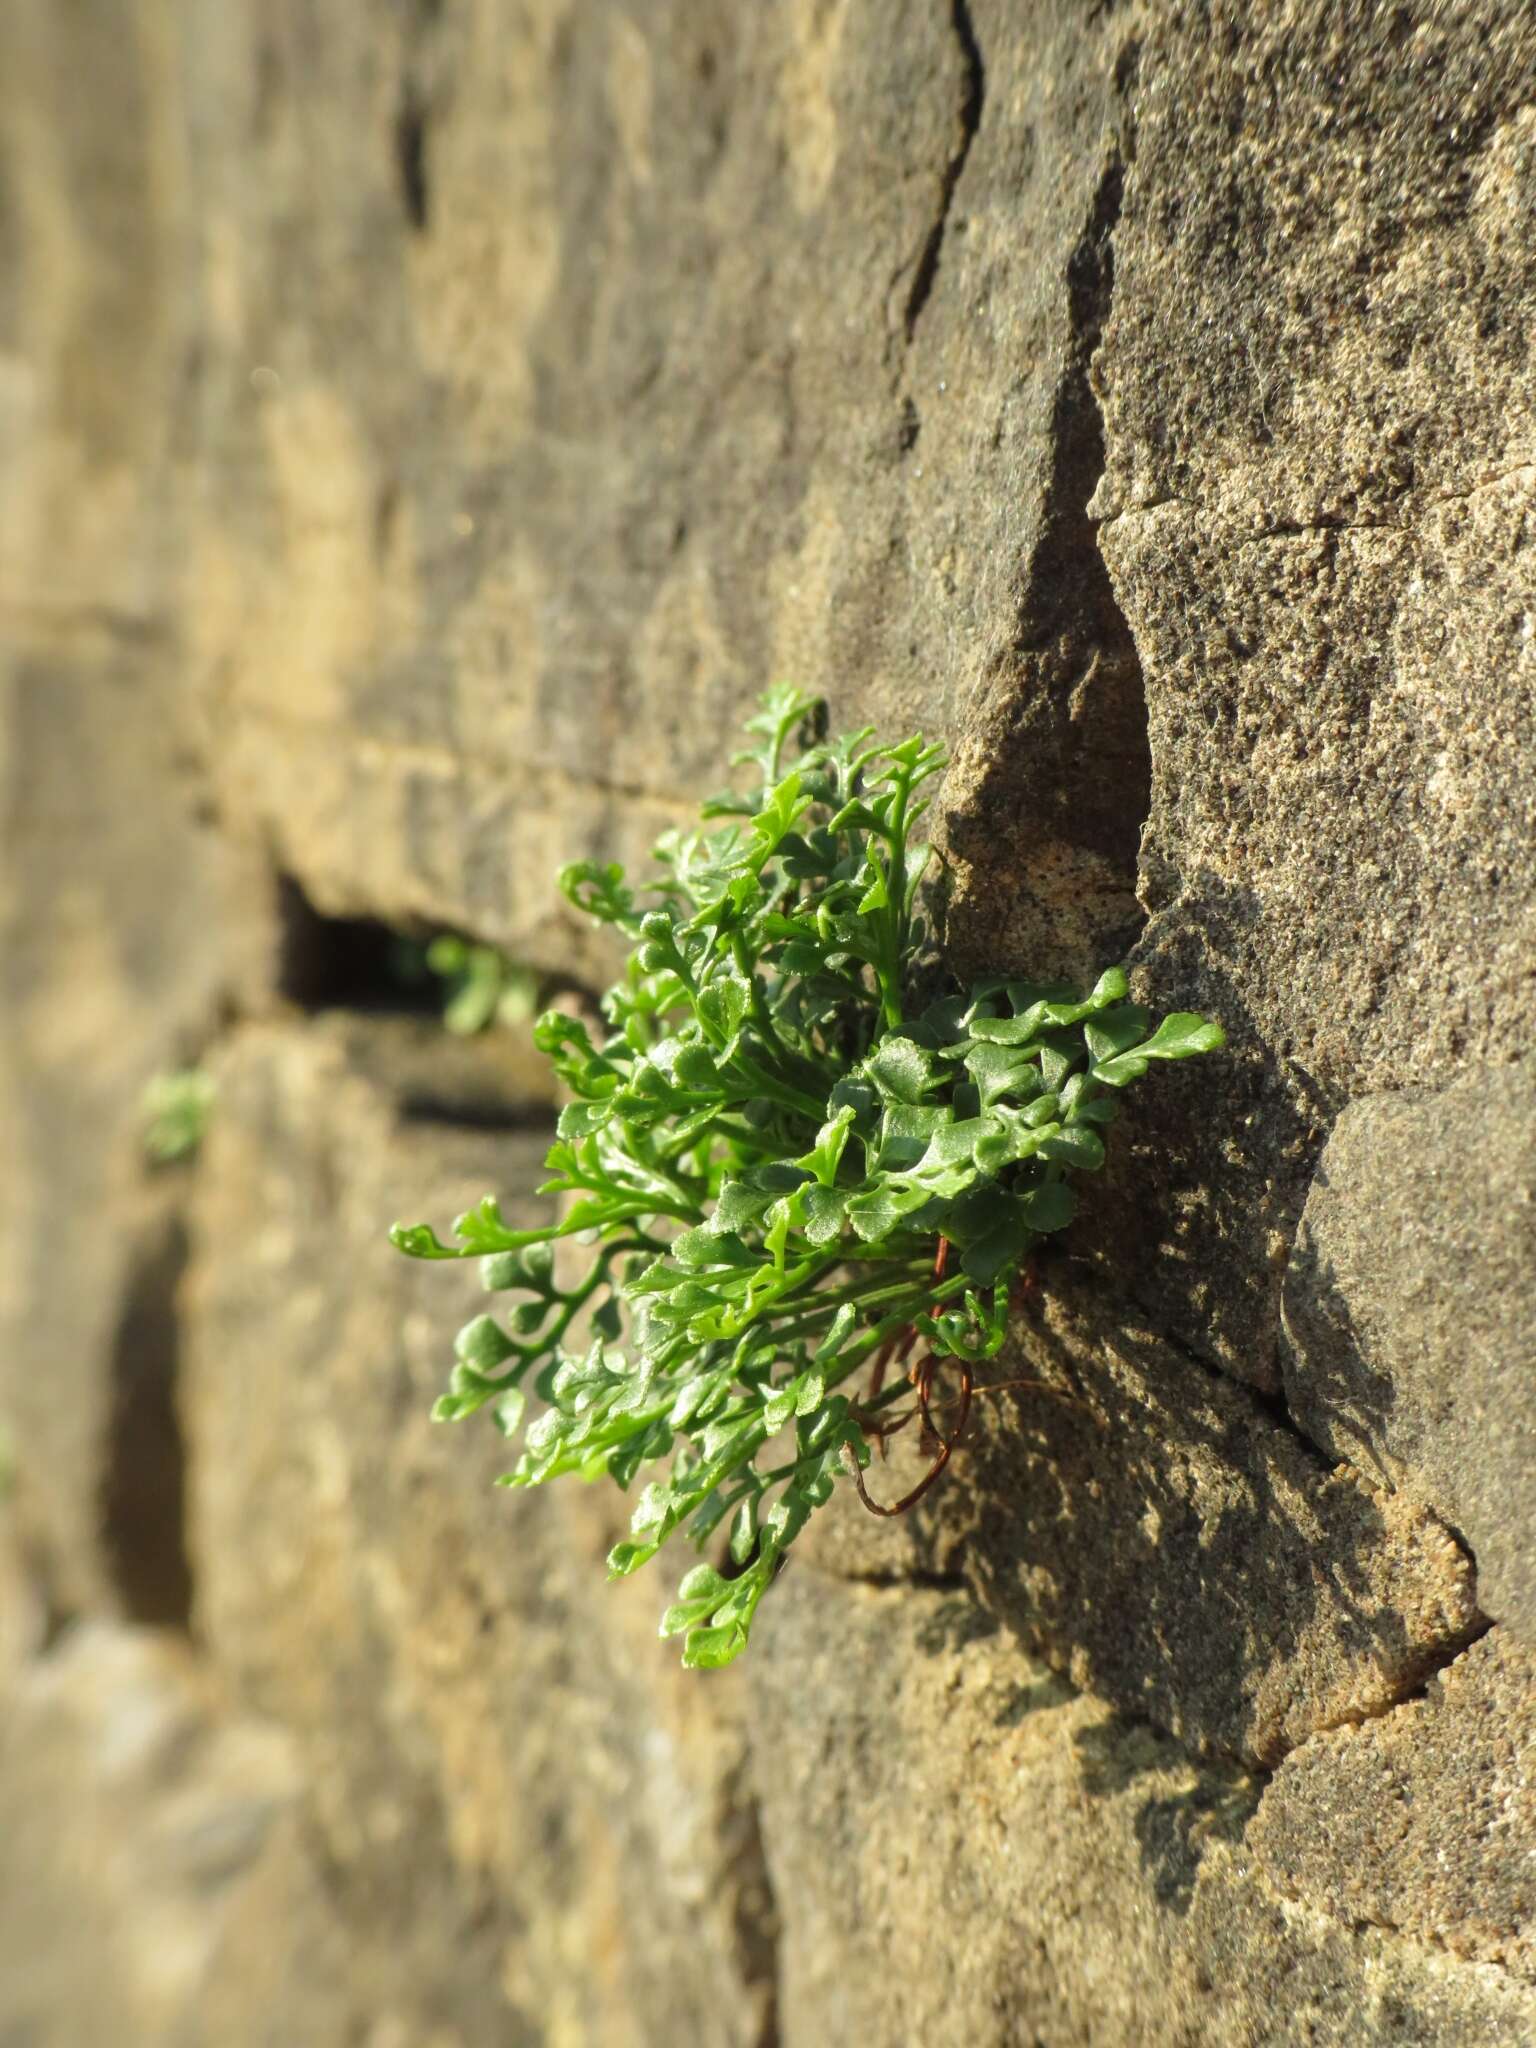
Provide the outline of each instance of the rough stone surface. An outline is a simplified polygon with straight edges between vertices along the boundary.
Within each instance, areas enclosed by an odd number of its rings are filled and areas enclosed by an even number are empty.
[[[46,1642],[47,1615],[39,1587],[24,1557],[14,1514],[4,1504],[5,1486],[0,1482],[0,1699],[5,1697],[18,1676]]]
[[[1527,1893],[1532,1372],[1528,1052],[1536,1037],[1536,733],[1532,733],[1536,20],[1517,1],[962,1],[386,0],[367,10],[288,0],[10,0],[0,20],[0,1449],[0,1895],[0,2032],[35,2048],[738,2041],[1516,2044],[1536,2038]],[[618,1497],[491,1494],[495,1433],[424,1422],[468,1278],[393,1260],[381,1226],[529,1182],[549,1109],[515,1040],[446,1049],[389,978],[390,934],[449,925],[588,983],[605,964],[547,887],[559,860],[636,853],[716,781],[739,709],[781,675],[828,692],[836,718],[949,739],[939,916],[958,965],[1080,975],[1124,951],[1148,1000],[1222,1015],[1229,1055],[1149,1082],[1063,1257],[1044,1260],[1008,1366],[1073,1394],[994,1396],[944,1489],[899,1527],[837,1502],[773,1597],[746,1669],[686,1683],[653,1632],[662,1586],[601,1583]],[[152,1178],[138,1156],[138,1091],[156,1069],[206,1055],[224,1090],[202,1159]],[[185,1842],[255,1793],[227,1773],[262,1744],[273,1794],[215,1875]],[[123,1727],[147,1717],[176,1742],[119,1772]],[[899,1492],[917,1459],[905,1440],[871,1484]]]
[[[1536,36],[1523,9],[1476,5],[1342,10],[1326,0],[1152,11],[1131,90],[1136,152],[1114,241],[1115,293],[1094,375],[1105,411],[1107,464],[1090,509],[1144,669],[1153,773],[1138,881],[1149,923],[1137,951],[1149,988],[1175,985],[1225,1017],[1234,1045],[1228,1069],[1165,1089],[1140,1123],[1145,1146],[1105,1240],[1119,1251],[1166,1163],[1182,1193],[1172,1221],[1144,1231],[1136,1287],[1169,1329],[1237,1375],[1276,1388],[1279,1275],[1323,1137],[1354,1093],[1449,1083],[1467,1063],[1509,1061],[1530,1045],[1536,856],[1530,591],[1536,417],[1522,305],[1532,289],[1532,243],[1521,230],[1536,183]]]
[[[1285,1279],[1286,1391],[1291,1408],[1316,1443],[1431,1501],[1462,1534],[1477,1556],[1480,1603],[1498,1622],[1536,1639],[1536,1417],[1530,1395],[1536,1340],[1536,1071],[1528,1062],[1478,1070],[1437,1095],[1370,1096],[1348,1106],[1334,1129],[1311,1189]]]
[[[159,10],[110,6],[61,12],[29,3],[6,11],[0,58],[0,272],[0,653],[0,1121],[8,1167],[0,1183],[0,1400],[14,1448],[17,1517],[61,1608],[132,1604],[100,1542],[115,1404],[134,1336],[174,1278],[165,1201],[143,1187],[137,1100],[150,1074],[193,1058],[216,1026],[227,991],[262,942],[241,848],[213,830],[207,792],[196,771],[166,514],[186,473],[185,357],[197,331],[197,304],[177,283],[179,200],[171,189],[178,100]]]
[[[1185,1749],[1143,1724],[1120,1718],[1014,1647],[962,1595],[921,1588],[835,1585],[806,1573],[780,1589],[764,1627],[774,1653],[754,1673],[753,1730],[766,1850],[782,1919],[780,1971],[784,2039],[1006,2048],[1020,2041],[1225,2048],[1227,2044],[1524,2043],[1536,2022],[1536,1995],[1495,1968],[1451,1967],[1435,1949],[1330,1917],[1330,1883],[1274,1886],[1247,1846],[1291,1765],[1267,1789],[1236,1770],[1193,1762]]]
[[[1100,261],[1121,30],[1084,26],[1076,9],[902,7],[896,24],[882,0],[745,9],[719,1],[529,10],[508,4],[392,10],[386,23],[338,14],[301,37],[298,7],[187,11],[208,100],[193,142],[215,272],[218,342],[203,379],[205,491],[187,583],[192,662],[218,707],[217,783],[230,808],[259,821],[319,901],[453,919],[562,960],[585,938],[551,913],[543,877],[572,853],[638,850],[718,773],[722,735],[753,691],[780,674],[821,680],[863,716],[950,726],[964,685],[1018,633],[1028,561],[1065,517],[1081,545],[1094,458],[1057,450],[1050,422],[1084,380],[1092,338],[1061,286],[1075,263]],[[1126,925],[1138,802],[1117,814],[1065,731],[1066,667],[1018,746],[1048,745],[1061,768],[1058,830]],[[1005,815],[1020,796],[1016,758],[991,801]]]
[[[199,1632],[244,1705],[290,1730],[305,1771],[301,1840],[259,1890],[215,1962],[208,1996],[230,2042],[322,2038],[336,2010],[418,2039],[720,2042],[757,2048],[771,2022],[771,1915],[745,1780],[737,1673],[712,1688],[689,1680],[656,1635],[657,1585],[606,1585],[601,1560],[628,1518],[615,1489],[558,1499],[489,1490],[508,1453],[493,1430],[441,1429],[428,1420],[453,1325],[483,1304],[474,1271],[415,1266],[390,1251],[382,1233],[403,1188],[430,1214],[455,1213],[493,1186],[530,1186],[550,1138],[547,1107],[504,1099],[506,1130],[429,1121],[381,1082],[398,1056],[409,1078],[419,1036],[411,1024],[333,1020],[308,1029],[254,1027],[232,1039],[218,1063],[219,1113],[200,1172],[184,1402],[197,1459],[190,1528]],[[287,1924],[314,1925],[314,1943],[274,2004],[269,1959]]]
[[[1264,1800],[1250,1841],[1259,1864],[1282,1890],[1324,1902],[1342,1921],[1395,1928],[1536,1981],[1536,1942],[1532,1936],[1532,1905],[1536,1890],[1531,1843],[1536,1824],[1536,1757],[1530,1719],[1536,1672],[1530,1650],[1496,1630],[1433,1678],[1423,1695],[1384,1717],[1319,1738],[1281,1766]]]
[[[75,1627],[8,1689],[0,1716],[0,1830],[6,1874],[4,1968],[0,1972],[0,2038],[9,2043],[68,2040],[84,2048],[162,2041],[196,1999],[213,1949],[296,1786],[288,1742],[278,1729],[228,1713],[204,1663],[172,1636],[94,1622]]]
[[[1403,513],[1403,527],[1218,537],[1197,508],[1179,503],[1121,516],[1104,529],[1106,552],[1127,590],[1148,600],[1144,645],[1169,687],[1150,698],[1161,775],[1142,853],[1151,924],[1139,950],[1151,988],[1193,969],[1199,1000],[1225,1017],[1235,1046],[1228,1074],[1179,1079],[1138,1123],[1140,1171],[1124,1177],[1130,1196],[1151,1203],[1145,1176],[1168,1120],[1181,1119],[1175,1171],[1220,1181],[1218,1194],[1177,1209],[1178,1233],[1147,1254],[1142,1292],[1194,1347],[1261,1385],[1276,1385],[1276,1304],[1285,1252],[1328,1126],[1353,1093],[1448,1082],[1466,1061],[1498,1064],[1526,1049],[1535,870],[1530,796],[1508,766],[1532,755],[1531,681],[1518,627],[1532,568],[1523,537],[1530,482],[1514,476],[1451,506]],[[1232,758],[1209,744],[1213,725],[1232,736]]]
[[[1036,1386],[999,1394],[987,1428],[936,1512],[964,1532],[954,1544],[988,1605],[1077,1683],[1176,1734],[1198,1752],[1224,1753],[1265,1768],[1319,1729],[1379,1711],[1412,1690],[1482,1627],[1469,1560],[1446,1528],[1407,1495],[1375,1492],[1348,1464],[1331,1467],[1246,1392],[1159,1339],[1143,1320],[1061,1274],[1032,1296],[1017,1322],[1017,1350],[999,1363]]]

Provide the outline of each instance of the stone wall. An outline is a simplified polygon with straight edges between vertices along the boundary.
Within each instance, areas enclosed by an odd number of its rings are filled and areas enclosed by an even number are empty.
[[[10,0],[0,20],[0,1122],[0,2041],[36,2048],[480,2044],[1518,2044],[1536,2038],[1536,628],[1536,20],[1513,0],[1274,0],[1274,5],[920,0],[219,0]],[[773,1595],[744,1665],[690,1678],[654,1635],[654,1587],[603,1584],[620,1496],[492,1493],[498,1440],[427,1423],[462,1282],[389,1253],[384,1225],[531,1182],[551,1108],[527,1049],[490,1037],[450,1061],[380,969],[389,932],[461,929],[577,979],[604,965],[550,891],[559,860],[639,853],[713,784],[742,707],[781,675],[828,694],[836,719],[944,735],[949,951],[958,964],[1076,973],[1123,955],[1156,1001],[1220,1014],[1230,1053],[1147,1086],[1104,1188],[1019,1318],[1016,1370],[1073,1396],[999,1398],[946,1485],[899,1527],[835,1506]],[[218,1076],[217,1114],[194,1165],[146,1171],[136,1104],[149,1074],[194,1057]]]

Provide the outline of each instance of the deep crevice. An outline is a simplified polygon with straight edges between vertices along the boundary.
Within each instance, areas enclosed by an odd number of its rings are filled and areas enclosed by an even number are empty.
[[[1070,978],[1131,949],[1146,922],[1136,894],[1140,841],[1151,803],[1151,757],[1144,681],[1135,641],[1115,593],[1090,507],[1106,465],[1106,429],[1092,373],[1114,297],[1113,247],[1133,145],[1123,94],[1133,56],[1123,55],[1115,75],[1123,106],[1064,271],[1066,339],[1050,419],[1051,461],[1037,538],[1023,565],[1012,635],[998,645],[987,670],[951,778],[945,821],[946,844],[970,870],[946,933],[951,953],[970,971],[1024,966]],[[997,900],[1010,904],[1005,958],[997,954]]]
[[[867,1586],[876,1589],[915,1588],[965,1595],[983,1606],[970,1579],[964,1573],[927,1570],[917,1567],[910,1569],[844,1569],[833,1572],[820,1565],[807,1568],[819,1571],[821,1576],[834,1579],[837,1583]]]
[[[1151,801],[1151,762],[1144,680],[1135,642],[1114,590],[1089,507],[1106,465],[1106,426],[1091,372],[1114,294],[1113,239],[1123,200],[1126,155],[1117,148],[1101,175],[1083,233],[1071,253],[1066,280],[1072,347],[1053,407],[1050,508],[1033,563],[1014,658],[1033,662],[1050,695],[1061,740],[1091,774],[1067,778],[1063,791],[1070,814],[1062,816],[1061,829],[1072,840],[1110,858],[1133,887],[1140,839]]]
[[[728,1866],[733,1882],[731,1929],[741,1979],[758,2004],[750,2048],[779,2048],[781,2033],[780,1954],[782,1922],[762,1834],[760,1802],[742,1773],[736,1780],[727,1819]]]
[[[279,929],[278,995],[312,1013],[341,1008],[371,1014],[438,1015],[441,1011],[441,986],[430,975],[412,976],[405,953],[414,935],[376,919],[330,916],[316,908],[293,876],[277,877]]]
[[[407,224],[414,235],[424,235],[430,230],[433,208],[430,145],[435,93],[437,31],[442,17],[441,0],[415,0],[407,9],[398,98],[392,132],[393,157],[398,192]]]
[[[429,1124],[440,1130],[445,1127],[468,1133],[506,1134],[550,1129],[555,1113],[554,1105],[546,1101],[471,1099],[423,1088],[409,1088],[400,1096],[396,1110],[402,1125]]]
[[[428,114],[422,103],[408,90],[396,115],[394,135],[395,160],[402,202],[409,225],[414,233],[423,234],[430,228],[431,194],[428,170]]]
[[[100,1523],[103,1552],[127,1617],[140,1624],[189,1630],[192,1605],[192,1577],[185,1536],[186,1453],[176,1406],[180,1359],[179,1289],[188,1259],[188,1234],[180,1213],[169,1211],[133,1265],[111,1352],[111,1414],[100,1496]]]
[[[907,294],[902,323],[905,342],[911,343],[918,320],[930,297],[936,278],[955,191],[979,127],[985,99],[985,71],[967,0],[952,0],[951,23],[963,59],[959,141],[945,168],[937,213],[920,253]]]
[[[275,994],[312,1017],[328,1016],[343,1029],[349,1063],[385,1089],[401,1126],[431,1126],[435,1131],[498,1135],[548,1130],[556,1109],[548,1087],[532,1077],[544,1073],[510,1027],[486,1018],[478,1028],[449,1024],[455,983],[430,964],[427,941],[440,935],[437,928],[356,917],[332,917],[317,909],[294,877],[278,874],[279,940]],[[574,996],[594,1008],[596,1000],[569,976],[541,980],[537,994]]]

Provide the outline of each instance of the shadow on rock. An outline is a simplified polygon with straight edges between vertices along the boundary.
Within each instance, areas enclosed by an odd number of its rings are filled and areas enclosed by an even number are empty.
[[[1003,1392],[992,1402],[948,1511],[969,1522],[962,1540],[970,1574],[988,1608],[1074,1682],[1182,1739],[1193,1750],[1266,1769],[1315,1730],[1376,1712],[1408,1693],[1480,1628],[1470,1562],[1441,1523],[1404,1497],[1376,1494],[1347,1466],[1333,1470],[1259,1399],[1200,1366],[1062,1269],[1051,1293],[1028,1301],[1003,1376],[1035,1381],[1064,1398],[1048,1398],[1027,1386]]]

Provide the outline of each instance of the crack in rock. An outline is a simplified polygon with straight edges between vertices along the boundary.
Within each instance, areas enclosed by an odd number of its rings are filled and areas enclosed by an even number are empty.
[[[920,253],[908,291],[902,321],[904,340],[910,346],[918,321],[932,293],[957,185],[979,128],[985,99],[985,70],[967,0],[952,0],[951,23],[962,57],[962,91],[959,111],[960,135],[943,174],[938,211]]]

